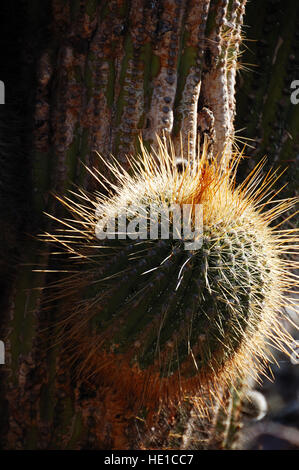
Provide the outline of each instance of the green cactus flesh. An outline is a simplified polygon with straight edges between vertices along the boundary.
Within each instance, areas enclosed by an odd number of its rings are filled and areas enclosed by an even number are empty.
[[[234,228],[218,226],[204,229],[203,244],[200,249],[191,252],[184,250],[184,242],[179,240],[158,240],[154,243],[140,240],[117,241],[106,256],[109,260],[99,272],[95,271],[93,277],[97,290],[103,292],[100,311],[93,322],[96,333],[103,336],[105,347],[115,353],[129,353],[142,369],[154,364],[158,357],[162,358],[160,366],[162,375],[167,375],[177,369],[189,358],[191,361],[186,373],[195,375],[198,370],[211,364],[221,367],[237,350],[245,336],[252,336],[258,327],[260,314],[265,300],[265,293],[273,288],[273,278],[269,267],[271,260],[252,224],[248,220],[247,227],[243,224]],[[90,303],[90,290],[87,286],[86,301]],[[112,244],[110,240],[103,245],[108,247]],[[190,349],[196,352],[190,356]],[[141,257],[135,259],[140,251]]]

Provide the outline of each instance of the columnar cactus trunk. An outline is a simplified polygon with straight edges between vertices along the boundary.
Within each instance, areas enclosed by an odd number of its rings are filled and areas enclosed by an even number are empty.
[[[48,5],[49,17],[44,19],[41,3],[23,2],[22,6],[28,30],[23,31],[23,37],[30,37],[29,48],[34,41],[29,19],[33,13],[44,24],[49,33],[43,35],[40,49],[36,44],[33,55],[36,74],[31,151],[28,167],[32,173],[32,197],[27,197],[32,214],[26,233],[52,232],[55,222],[41,218],[42,211],[50,212],[55,217],[65,216],[63,210],[49,195],[52,190],[62,195],[75,184],[92,192],[95,188],[95,181],[83,167],[100,166],[100,171],[107,172],[106,168],[95,155],[96,150],[109,162],[112,153],[124,169],[129,170],[127,154],[135,158],[140,147],[138,137],[142,135],[145,148],[156,147],[156,134],[172,137],[176,157],[180,157],[181,146],[189,159],[195,159],[197,148],[205,143],[208,159],[218,160],[224,170],[229,162],[234,135],[236,72],[246,0],[165,0],[148,2],[143,0],[79,1],[51,0]],[[59,333],[64,313],[70,309],[70,300],[58,293],[54,303],[48,304],[47,287],[57,280],[57,274],[51,272],[61,268],[50,250],[31,237],[19,236],[23,226],[16,228],[16,239],[11,241],[12,248],[22,246],[17,252],[18,258],[9,269],[11,281],[6,289],[3,335],[6,347],[6,364],[1,388],[3,448],[45,449],[176,448],[231,448],[239,425],[240,397],[224,386],[220,393],[224,407],[214,408],[208,419],[200,412],[196,394],[179,398],[161,410],[158,402],[151,412],[145,407],[136,413],[134,387],[128,387],[130,394],[123,393],[122,382],[101,377],[101,363],[96,374],[77,376],[78,363],[69,363],[69,348],[65,349]],[[10,262],[3,261],[3,278]]]
[[[246,33],[246,39],[244,44],[248,47],[242,57],[245,70],[241,73],[237,96],[237,118],[235,126],[237,131],[236,136],[248,138],[247,142],[249,146],[247,152],[251,156],[248,167],[253,167],[257,160],[266,154],[269,160],[269,165],[287,165],[289,169],[286,175],[285,180],[290,182],[284,194],[292,195],[297,191],[298,183],[298,155],[299,135],[298,130],[299,108],[291,98],[291,93],[296,90],[290,86],[299,78],[298,46],[299,5],[293,2],[270,1],[260,3],[259,15],[257,19],[255,4],[247,4],[245,23],[251,26]]]

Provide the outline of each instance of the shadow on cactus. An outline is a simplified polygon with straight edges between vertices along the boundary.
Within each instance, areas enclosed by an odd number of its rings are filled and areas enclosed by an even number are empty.
[[[223,172],[220,165],[209,161],[205,145],[193,162],[178,165],[171,142],[158,141],[157,150],[149,153],[142,144],[139,159],[129,159],[131,171],[127,172],[113,159],[104,162],[112,177],[111,182],[96,169],[88,169],[106,192],[91,195],[80,189],[69,198],[58,198],[70,212],[70,217],[59,221],[63,228],[55,234],[45,234],[44,238],[58,245],[70,258],[70,273],[54,285],[65,299],[65,318],[61,323],[63,341],[71,363],[76,365],[76,373],[86,381],[98,378],[121,387],[128,396],[132,395],[132,406],[154,408],[155,404],[195,394],[203,410],[207,400],[218,398],[227,386],[233,387],[242,378],[266,372],[271,344],[280,349],[288,348],[292,340],[280,323],[281,310],[296,279],[290,270],[295,264],[284,258],[284,252],[296,252],[296,234],[294,230],[282,230],[272,221],[294,206],[295,198],[279,201],[274,186],[279,176],[275,171],[263,174],[265,160],[261,161],[244,182],[236,188],[235,175],[242,154],[233,154],[229,167]],[[193,229],[195,222],[195,206],[201,204],[203,217],[202,245],[195,249],[186,249],[184,237],[178,238],[174,232],[174,216],[170,217],[170,237],[151,239],[147,208],[156,206],[161,230],[160,208],[169,208],[172,204],[191,207],[189,215]],[[120,237],[99,239],[96,233],[99,223],[116,214],[125,214],[126,228],[131,230]],[[132,236],[132,222],[137,215],[146,219],[145,227],[147,239],[141,239],[136,228],[135,240]]]

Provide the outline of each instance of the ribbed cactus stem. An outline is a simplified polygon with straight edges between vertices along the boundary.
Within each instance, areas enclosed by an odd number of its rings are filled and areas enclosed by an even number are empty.
[[[61,220],[62,225],[68,227],[67,233],[45,236],[52,242],[59,243],[73,256],[79,258],[77,273],[62,281],[59,290],[70,297],[76,289],[84,295],[65,312],[65,332],[61,333],[72,362],[81,364],[77,373],[81,379],[86,379],[102,370],[102,380],[117,381],[120,387],[131,389],[133,379],[136,413],[143,407],[149,413],[153,413],[159,403],[166,407],[187,394],[194,394],[203,416],[221,403],[223,391],[241,382],[248,372],[252,375],[263,369],[267,361],[267,342],[272,340],[277,345],[288,344],[290,337],[278,327],[277,313],[284,301],[283,291],[292,280],[288,275],[280,256],[282,239],[268,225],[278,212],[290,209],[295,200],[286,200],[263,214],[257,207],[276,177],[269,173],[257,188],[263,163],[258,166],[250,179],[239,188],[235,188],[234,174],[239,155],[231,155],[232,162],[225,173],[217,162],[209,163],[207,144],[195,163],[187,159],[184,170],[178,168],[173,144],[158,140],[159,152],[151,154],[140,143],[143,152],[136,164],[132,165],[131,175],[116,164],[107,164],[118,184],[112,183],[110,193],[91,200],[86,194],[84,205],[80,204],[81,192],[77,203],[68,199],[62,200],[78,224]],[[169,219],[169,235],[165,239],[151,238],[152,206],[156,211],[158,226],[157,234],[163,234],[163,213],[176,205],[183,209],[189,203],[193,229],[196,221],[195,210],[198,205],[202,205],[203,221],[200,245],[186,250],[187,239],[178,237],[175,213]],[[120,214],[126,221],[121,232],[116,232],[119,225],[110,227],[108,222]],[[108,229],[104,232],[99,231],[106,223]],[[198,235],[194,234],[191,241],[196,242]],[[137,216],[137,221],[132,229],[131,224]],[[140,231],[143,219],[145,232]]]

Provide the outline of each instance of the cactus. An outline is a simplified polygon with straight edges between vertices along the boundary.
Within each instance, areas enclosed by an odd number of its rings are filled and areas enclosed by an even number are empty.
[[[24,167],[26,176],[11,199],[6,196],[2,217],[7,227],[12,227],[10,240],[3,239],[3,263],[0,268],[5,290],[2,306],[3,315],[1,337],[5,342],[7,363],[1,371],[1,447],[12,449],[147,448],[231,447],[240,422],[240,391],[243,386],[242,380],[235,387],[218,390],[216,402],[207,421],[203,416],[202,395],[188,394],[177,400],[173,397],[171,409],[156,407],[156,426],[152,433],[146,406],[134,415],[132,406],[135,402],[134,368],[123,369],[122,374],[130,378],[132,395],[124,394],[118,380],[107,384],[108,375],[101,374],[102,356],[97,363],[97,373],[82,380],[75,378],[83,363],[78,356],[77,334],[71,327],[70,310],[83,295],[79,286],[67,297],[63,291],[56,295],[55,306],[50,309],[46,302],[48,287],[58,275],[52,272],[62,268],[50,251],[40,255],[41,245],[32,236],[44,231],[55,233],[54,222],[42,220],[42,210],[60,219],[64,217],[63,210],[48,195],[52,191],[63,195],[72,182],[93,192],[98,183],[78,162],[82,159],[89,168],[99,163],[93,151],[99,150],[106,161],[112,152],[124,169],[130,166],[124,154],[135,154],[138,135],[142,133],[146,149],[155,144],[155,132],[171,134],[177,154],[180,155],[181,135],[187,159],[193,158],[197,140],[208,138],[209,159],[219,157],[227,150],[227,159],[222,159],[224,168],[230,157],[235,109],[234,91],[245,1],[214,0],[141,2],[141,0],[81,1],[48,0],[44,2],[23,0],[19,2],[13,0],[0,6],[6,26],[1,31],[4,48],[13,48],[9,61],[2,61],[0,78],[7,84],[7,96],[17,96],[25,131],[19,145],[14,138],[13,148],[2,158],[9,159],[7,181],[14,181]],[[261,33],[268,42],[265,62],[258,72],[261,79],[257,84],[255,72],[242,73],[237,89],[246,90],[239,98],[238,129],[248,125],[247,135],[255,139],[255,128],[263,123],[277,125],[281,118],[268,112],[276,106],[277,96],[285,86],[279,79],[268,94],[268,72],[272,74],[273,81],[288,69],[282,66],[290,44],[297,45],[296,18],[297,7],[291,0],[270,2],[261,0],[261,15],[256,17],[255,3],[249,3],[246,32],[255,40]],[[293,158],[297,144],[293,131],[296,127],[297,111],[281,103],[292,127],[293,140],[275,131],[274,141],[262,128],[259,149],[266,150],[271,164],[273,154],[284,162]],[[269,31],[273,11],[276,20],[286,19],[282,31]],[[263,57],[264,45],[256,42],[249,44],[258,58]],[[279,34],[284,41],[278,49],[277,61],[272,63]],[[243,172],[250,171],[254,159],[242,163]],[[84,290],[87,303],[93,294],[90,286]],[[77,352],[68,368],[73,345]],[[82,264],[81,277],[83,282],[87,266]],[[62,289],[71,290],[71,277]],[[67,318],[62,334],[58,326]],[[102,173],[110,171],[101,161]],[[263,98],[267,93],[268,101],[264,110]],[[213,398],[207,394],[206,409]],[[290,14],[280,14],[286,5]],[[159,373],[159,383],[167,378]],[[282,143],[282,152],[274,150]],[[8,104],[0,110],[6,114]],[[12,216],[16,208],[19,218]],[[258,94],[252,100],[252,90]],[[5,114],[1,120],[8,122]]]
[[[100,374],[103,380],[134,391],[135,411],[139,414],[141,406],[152,412],[161,404],[167,406],[190,393],[196,394],[198,410],[207,411],[207,395],[214,396],[219,405],[222,390],[241,382],[249,374],[265,371],[269,353],[267,343],[272,343],[279,348],[288,347],[292,339],[280,326],[278,313],[284,302],[284,291],[294,284],[281,255],[296,237],[292,230],[282,233],[271,228],[270,224],[277,216],[293,206],[296,199],[289,198],[264,211],[273,197],[261,204],[278,177],[276,171],[261,179],[264,160],[257,166],[249,179],[236,189],[234,176],[240,155],[232,156],[231,163],[224,173],[215,161],[209,162],[206,144],[195,162],[185,160],[185,166],[177,165],[173,143],[159,140],[159,152],[149,153],[141,143],[142,154],[132,163],[130,174],[116,163],[105,163],[114,177],[107,194],[90,196],[80,189],[76,200],[68,198],[60,199],[72,215],[60,221],[63,227],[58,233],[44,235],[70,254],[72,275],[55,285],[60,295],[73,298],[75,292],[80,292],[79,298],[65,311],[61,336],[75,372],[85,381]],[[186,205],[191,208],[190,215],[194,231],[196,219],[195,208],[200,203],[203,213],[202,233],[193,234],[192,242],[202,235],[202,245],[185,249],[188,238],[178,238],[175,214],[170,217],[170,238],[161,239],[163,211]],[[153,239],[148,218],[153,219],[159,220],[159,230]],[[94,168],[94,177],[108,188],[110,182]],[[125,226],[108,224],[117,215],[124,215]],[[140,226],[137,232],[129,225],[134,221]],[[108,228],[97,238],[106,223]]]

